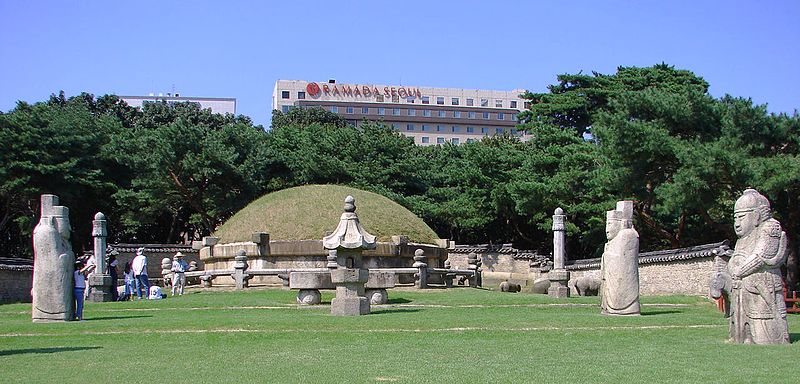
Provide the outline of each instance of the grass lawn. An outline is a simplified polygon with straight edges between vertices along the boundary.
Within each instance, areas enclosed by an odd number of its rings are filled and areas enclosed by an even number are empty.
[[[793,343],[786,347],[727,344],[727,323],[709,300],[692,297],[643,297],[642,317],[610,317],[599,315],[598,298],[550,299],[544,295],[512,294],[469,288],[418,291],[405,289],[390,290],[390,305],[372,307],[372,315],[356,317],[330,317],[329,306],[301,307],[294,305],[295,291],[256,288],[245,291],[192,290],[184,297],[122,303],[87,303],[84,322],[32,324],[29,304],[0,305],[0,383],[215,382],[275,382],[350,383],[373,382],[451,382],[466,383],[501,382],[588,383],[688,382],[711,383],[800,383],[800,315],[789,315],[789,327]],[[324,292],[322,301],[329,302],[333,292]]]

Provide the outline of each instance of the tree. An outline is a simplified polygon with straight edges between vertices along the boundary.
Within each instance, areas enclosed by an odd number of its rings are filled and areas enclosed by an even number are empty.
[[[220,222],[248,203],[262,191],[269,172],[264,143],[266,135],[260,126],[253,126],[248,117],[214,114],[207,109],[202,111],[195,103],[149,103],[144,106],[142,114],[133,127],[114,137],[111,151],[116,161],[133,169],[134,174],[129,184],[113,195],[126,209],[121,212],[128,236],[136,236],[138,241],[174,242],[182,232],[192,238],[210,234]],[[154,227],[162,227],[162,231],[149,230]]]
[[[27,256],[32,256],[30,236],[39,214],[39,195],[46,193],[59,195],[61,204],[69,207],[73,230],[74,249],[79,252],[89,246],[85,242],[91,230],[91,221],[96,211],[114,211],[114,201],[108,198],[116,189],[115,176],[119,171],[118,167],[106,154],[105,150],[112,136],[122,129],[122,124],[110,111],[114,108],[123,111],[125,106],[109,102],[101,106],[95,105],[93,95],[83,94],[67,99],[63,93],[52,95],[48,101],[34,104],[20,103],[9,113],[0,115],[0,147],[3,151],[5,160],[0,165],[0,232],[2,236],[0,243],[4,254]]]

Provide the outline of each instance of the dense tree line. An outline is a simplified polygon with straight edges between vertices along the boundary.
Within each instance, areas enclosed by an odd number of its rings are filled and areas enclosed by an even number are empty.
[[[460,243],[513,242],[519,247],[549,252],[551,215],[559,205],[568,213],[569,257],[599,257],[604,239],[604,214],[618,199],[633,199],[643,250],[685,246],[733,238],[731,209],[736,198],[747,187],[755,187],[771,199],[775,213],[790,235],[796,261],[800,214],[800,117],[771,114],[746,98],[711,98],[706,81],[692,73],[662,64],[646,68],[620,67],[615,74],[564,74],[544,93],[526,93],[530,108],[520,114],[520,127],[532,135],[527,143],[510,136],[491,137],[475,143],[418,147],[408,138],[379,123],[362,122],[358,127],[349,126],[338,116],[320,109],[294,109],[285,114],[274,110],[271,130],[253,124],[248,117],[214,114],[191,103],[148,103],[141,109],[131,108],[112,94],[96,98],[88,94],[67,98],[62,93],[36,104],[19,103],[15,109],[0,115],[0,147],[4,154],[0,169],[0,253],[30,258],[30,235],[38,214],[38,196],[43,193],[57,193],[71,210],[77,249],[88,248],[92,213],[102,210],[110,220],[111,242],[173,242],[205,236],[239,209],[262,194],[292,186],[316,183],[345,184],[381,193],[408,207],[433,227],[441,237],[454,239]]]

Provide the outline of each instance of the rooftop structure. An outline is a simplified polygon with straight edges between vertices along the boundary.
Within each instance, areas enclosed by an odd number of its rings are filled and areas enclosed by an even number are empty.
[[[130,106],[141,108],[144,104],[154,102],[164,102],[171,104],[181,102],[191,102],[198,103],[201,109],[205,109],[210,108],[213,113],[225,114],[229,113],[236,114],[236,98],[230,98],[194,97],[184,97],[177,93],[167,93],[166,95],[162,94],[155,95],[151,94],[147,96],[118,96]]]
[[[337,114],[356,126],[365,119],[371,121],[381,121],[407,136],[412,137],[417,145],[433,145],[446,143],[459,144],[479,140],[487,136],[508,134],[527,138],[516,130],[517,114],[527,107],[528,102],[519,96],[526,91],[521,89],[504,91],[365,84],[341,84],[332,79],[325,82],[312,82],[301,80],[278,80],[275,85],[272,101],[272,108],[286,113],[293,107],[320,107]]]

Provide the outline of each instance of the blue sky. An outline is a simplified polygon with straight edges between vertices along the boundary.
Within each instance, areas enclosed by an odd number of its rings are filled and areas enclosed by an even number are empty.
[[[717,98],[726,94],[752,98],[757,104],[768,104],[768,111],[792,113],[800,107],[800,21],[800,1],[480,1],[202,1],[0,1],[0,111],[10,111],[18,100],[37,102],[62,89],[70,96],[84,91],[99,95],[110,93],[130,95],[177,91],[184,96],[237,97],[237,113],[250,116],[258,124],[269,125],[272,89],[277,78],[323,81],[334,77],[340,82],[508,90],[520,88],[542,93],[562,73],[592,72],[613,73],[618,66],[648,66],[662,62],[695,72],[711,84],[710,93]]]

